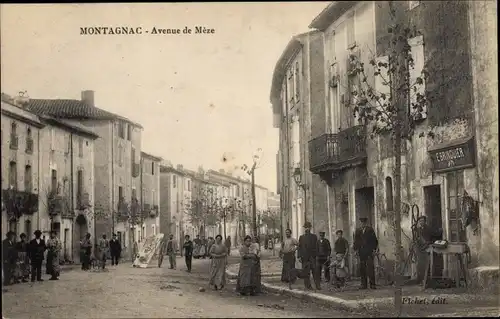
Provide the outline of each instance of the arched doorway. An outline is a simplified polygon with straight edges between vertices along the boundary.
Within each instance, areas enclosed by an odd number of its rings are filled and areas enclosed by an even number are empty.
[[[82,214],[79,214],[76,219],[75,222],[74,228],[75,230],[73,242],[74,242],[74,251],[73,255],[75,260],[76,258],[80,263],[80,242],[88,232],[88,225],[86,217]]]

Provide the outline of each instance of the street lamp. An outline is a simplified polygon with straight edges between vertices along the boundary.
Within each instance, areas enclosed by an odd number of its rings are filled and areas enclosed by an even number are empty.
[[[307,187],[307,185],[302,180],[302,174],[301,169],[297,167],[298,168],[295,168],[293,175],[295,183],[296,181],[297,186],[301,188],[303,190],[304,196],[304,222],[308,221],[307,220],[307,200],[306,196],[307,192],[306,193]]]

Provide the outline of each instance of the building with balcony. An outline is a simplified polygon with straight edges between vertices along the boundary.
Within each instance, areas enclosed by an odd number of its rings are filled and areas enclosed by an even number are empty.
[[[140,203],[131,203],[132,189],[140,189],[140,159],[142,126],[126,118],[97,107],[95,103],[94,91],[89,90],[81,92],[81,100],[63,99],[30,99],[27,108],[37,114],[45,115],[64,120],[68,123],[74,123],[81,124],[99,137],[94,143],[94,174],[95,178],[94,185],[94,205],[90,212],[95,218],[95,225],[93,237],[100,237],[105,233],[110,237],[113,232],[118,234],[123,247],[123,256],[127,258],[131,251],[134,239],[131,230],[131,217],[139,212]]]
[[[141,151],[141,178],[142,192],[139,197],[142,204],[143,223],[137,233],[137,237],[142,239],[156,234],[160,232],[160,164],[162,160],[161,158]],[[133,192],[132,197],[133,198],[138,195]]]
[[[79,262],[80,252],[79,243],[87,233],[94,234],[95,226],[95,219],[91,211],[94,204],[94,142],[99,136],[84,126],[61,119],[57,119],[44,115],[39,115],[46,125],[40,132],[41,151],[40,156],[40,186],[39,190],[40,202],[39,212],[42,217],[40,229],[48,239],[50,230],[56,230],[63,246],[61,259]]]
[[[494,224],[490,210],[479,202],[482,184],[478,178],[478,170],[494,175],[494,166],[485,164],[493,160],[489,154],[482,157],[490,160],[476,162],[476,125],[474,121],[473,66],[483,62],[471,60],[470,18],[471,4],[467,2],[401,1],[394,2],[397,18],[417,29],[420,34],[408,40],[415,66],[410,69],[410,80],[419,77],[425,67],[429,75],[421,88],[429,103],[418,115],[411,107],[413,96],[409,99],[406,113],[415,126],[415,133],[402,146],[402,223],[404,255],[408,255],[411,242],[412,213],[418,208],[420,214],[426,215],[432,229],[442,231],[443,237],[453,244],[468,244],[471,256],[471,267],[487,264],[498,258],[498,239],[492,239],[498,231],[485,230],[483,222]],[[313,20],[310,27],[322,33],[324,44],[324,58],[317,61],[324,66],[321,85],[324,92],[324,103],[316,105],[311,109],[312,135],[309,144],[309,170],[326,183],[327,193],[318,203],[327,214],[324,219],[330,225],[329,230],[343,229],[345,237],[351,239],[361,217],[367,217],[377,233],[381,251],[387,255],[389,262],[394,261],[394,230],[392,224],[394,216],[394,152],[390,134],[382,133],[372,138],[367,137],[367,130],[374,121],[362,122],[346,104],[353,101],[359,80],[351,69],[350,56],[355,56],[368,67],[368,60],[387,61],[391,37],[387,30],[391,22],[387,2],[351,1],[334,1]],[[457,271],[454,263],[447,258],[437,258],[434,264],[434,272],[452,276]],[[377,91],[391,95],[393,91],[376,77],[373,69],[365,68],[368,84]],[[482,100],[476,100],[476,108],[490,113]],[[416,276],[416,268],[408,267],[405,276]],[[491,150],[499,147],[483,142]],[[354,262],[352,271],[357,274],[358,268]],[[464,223],[471,216],[471,226]],[[498,128],[496,122],[489,127]]]
[[[321,32],[312,31],[292,37],[278,60],[274,70],[270,97],[274,119],[273,124],[275,128],[279,128],[279,150],[277,158],[278,170],[278,186],[281,197],[283,214],[283,228],[290,228],[295,236],[302,234],[304,221],[310,221],[313,225],[314,231],[321,231],[326,230],[326,214],[318,204],[324,198],[325,188],[320,182],[320,178],[309,171],[309,153],[308,142],[311,138],[311,134],[318,135],[324,131],[324,124],[319,129],[311,125],[311,118],[325,117],[324,109],[325,93],[323,66],[323,38]]]
[[[41,228],[43,216],[40,215],[39,209],[40,143],[39,138],[40,130],[45,126],[35,114],[27,111],[18,105],[17,101],[2,93],[1,108],[1,134],[2,196],[1,231],[3,239],[8,231],[14,231],[18,236],[22,233],[26,233],[28,238],[32,238],[34,230]]]

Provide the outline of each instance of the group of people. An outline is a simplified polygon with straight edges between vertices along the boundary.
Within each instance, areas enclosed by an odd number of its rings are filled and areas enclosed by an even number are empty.
[[[261,291],[260,246],[257,239],[253,240],[251,236],[246,236],[243,244],[239,250],[241,258],[236,290],[243,295],[255,295]],[[229,237],[224,241],[222,235],[217,235],[214,239],[209,238],[206,243],[206,249],[208,252],[205,257],[210,258],[210,269],[209,284],[213,289],[218,290],[223,289],[226,283],[226,276],[227,258],[230,254],[231,246],[231,242]],[[176,269],[176,254],[178,246],[174,236],[170,235],[168,240],[162,242],[159,250],[158,263],[158,267],[162,266],[164,256],[168,256],[169,259],[170,269]],[[183,250],[187,272],[191,272],[192,268],[192,260],[195,255],[195,251],[198,253],[203,250],[196,250],[199,245],[204,245],[204,242],[197,236],[195,240],[191,241],[190,236],[186,235],[184,239]]]
[[[2,244],[3,272],[4,287],[10,285],[23,282],[28,282],[31,274],[31,282],[42,281],[42,267],[43,261],[46,257],[46,274],[52,275],[49,280],[58,280],[60,275],[60,256],[62,249],[62,245],[55,230],[50,232],[50,238],[46,241],[40,230],[35,230],[33,239],[29,241],[28,237],[25,233],[20,234],[19,241],[16,240],[16,234],[11,231],[8,232]]]
[[[105,269],[108,257],[110,257],[112,266],[118,265],[122,250],[121,244],[118,239],[116,234],[113,234],[111,240],[108,240],[106,234],[103,234],[101,238],[96,246],[95,253],[95,259],[99,261],[99,265],[101,269]],[[90,270],[92,261],[92,247],[91,236],[88,232],[80,243],[80,258],[82,266],[81,267],[82,270],[86,271]]]
[[[321,290],[321,279],[323,272],[326,281],[331,283],[339,288],[345,284],[345,281],[349,274],[347,258],[349,250],[349,243],[343,236],[343,230],[336,230],[336,240],[333,247],[333,255],[330,242],[325,236],[325,232],[319,232],[319,238],[311,232],[312,225],[309,221],[304,224],[305,233],[299,237],[299,240],[292,237],[292,233],[290,229],[286,229],[286,237],[282,244],[280,255],[283,260],[283,264],[281,281],[288,283],[290,288],[297,278],[304,278],[305,289],[313,289],[310,279],[311,273],[317,290]],[[360,218],[361,227],[355,231],[353,248],[355,253],[359,258],[360,263],[361,289],[367,289],[369,284],[371,289],[376,289],[375,281],[374,258],[375,253],[378,249],[378,240],[373,228],[368,225],[367,218]],[[299,271],[296,267],[296,254],[303,268]]]

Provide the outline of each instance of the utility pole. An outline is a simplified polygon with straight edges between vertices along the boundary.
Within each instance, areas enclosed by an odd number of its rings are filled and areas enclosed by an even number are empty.
[[[258,229],[257,222],[256,200],[255,187],[255,176],[256,162],[254,162],[250,171],[251,175],[251,181],[252,201],[252,213],[253,233],[256,238],[258,234],[257,229]]]

